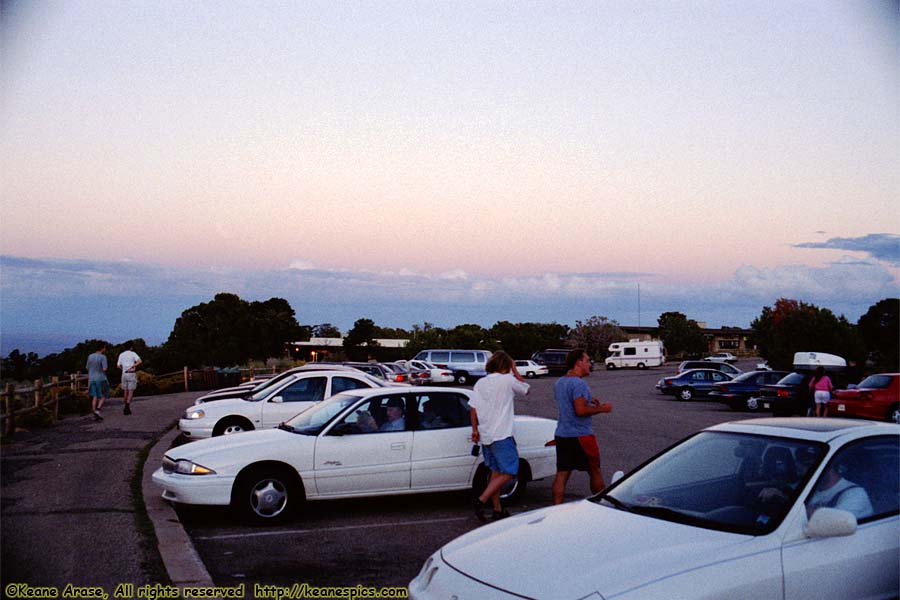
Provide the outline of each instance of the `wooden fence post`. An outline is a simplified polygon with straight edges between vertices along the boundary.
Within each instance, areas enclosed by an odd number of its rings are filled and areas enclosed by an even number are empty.
[[[54,422],[58,421],[59,409],[59,377],[54,375],[51,379],[52,390],[53,412],[53,420]]]
[[[189,392],[189,370],[187,366],[183,367],[184,387],[185,392]]]
[[[42,407],[43,403],[43,383],[41,379],[35,380],[33,385],[34,389],[34,407],[38,408]]]
[[[6,396],[4,401],[7,418],[6,423],[6,430],[5,434],[11,438],[15,431],[14,401],[15,387],[11,383],[6,385]]]

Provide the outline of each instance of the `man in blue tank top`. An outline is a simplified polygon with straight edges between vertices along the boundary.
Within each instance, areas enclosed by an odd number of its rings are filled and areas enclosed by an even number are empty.
[[[605,486],[600,468],[599,447],[591,425],[591,417],[596,414],[607,413],[612,410],[612,405],[593,398],[589,388],[583,379],[591,372],[591,361],[584,349],[578,348],[569,352],[566,358],[567,373],[556,382],[554,392],[559,412],[558,422],[555,434],[557,461],[557,473],[552,486],[553,504],[562,503],[567,482],[573,470],[587,471],[590,479],[590,486],[592,493],[599,493]]]

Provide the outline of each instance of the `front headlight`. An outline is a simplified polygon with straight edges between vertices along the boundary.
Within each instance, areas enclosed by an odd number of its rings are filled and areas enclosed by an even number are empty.
[[[193,420],[203,418],[205,415],[205,411],[201,409],[194,408],[190,408],[186,411],[184,419]]]
[[[190,460],[186,459],[180,459],[174,462],[174,472],[181,474],[192,475],[204,475],[215,474],[215,471],[201,465],[197,464]]]

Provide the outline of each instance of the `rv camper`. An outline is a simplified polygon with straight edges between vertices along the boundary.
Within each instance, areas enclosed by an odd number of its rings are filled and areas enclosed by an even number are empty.
[[[650,341],[631,340],[627,342],[617,342],[610,345],[608,349],[610,355],[605,359],[606,368],[611,370],[616,368],[635,367],[641,369],[663,365],[665,359],[663,341],[656,340]]]

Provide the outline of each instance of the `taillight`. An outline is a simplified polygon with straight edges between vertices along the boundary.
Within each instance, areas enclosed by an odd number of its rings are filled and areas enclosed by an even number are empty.
[[[786,390],[778,390],[776,395],[778,396],[776,397],[789,397],[790,393]]]
[[[665,385],[669,386],[673,385],[673,380],[669,379],[666,379],[665,381]]]
[[[401,382],[404,380],[404,376],[401,374],[397,374],[394,381]]]
[[[551,440],[545,443],[545,447],[552,447],[556,445],[555,439],[553,440]]]
[[[727,386],[721,385],[717,385],[713,387],[715,388],[714,389],[719,392],[728,392],[728,390]]]

